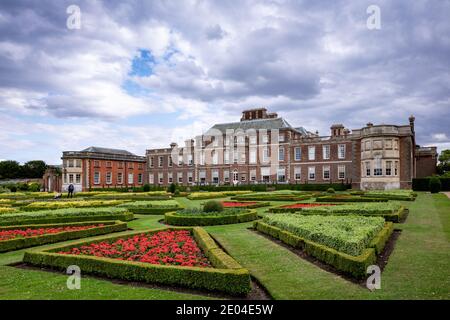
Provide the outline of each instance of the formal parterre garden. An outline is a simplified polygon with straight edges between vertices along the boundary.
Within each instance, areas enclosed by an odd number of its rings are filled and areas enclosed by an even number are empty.
[[[450,200],[443,194],[415,193],[409,190],[375,191],[297,191],[285,190],[260,192],[241,190],[180,193],[172,194],[164,191],[136,192],[93,191],[76,193],[73,198],[56,198],[53,193],[21,192],[0,194],[0,299],[208,299],[212,298],[333,299],[450,299]],[[83,276],[81,290],[68,290],[66,270],[69,265],[79,265]],[[371,292],[365,285],[368,266],[381,266],[382,288]]]

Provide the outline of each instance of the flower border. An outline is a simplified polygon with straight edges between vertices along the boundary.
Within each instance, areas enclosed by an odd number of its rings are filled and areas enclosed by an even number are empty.
[[[250,275],[248,270],[243,268],[240,264],[222,250],[204,229],[197,227],[191,228],[163,228],[147,230],[142,230],[118,236],[104,236],[77,242],[64,246],[58,245],[42,250],[37,249],[24,252],[23,262],[33,265],[49,267],[64,270],[70,265],[76,265],[80,267],[82,273],[91,274],[126,280],[177,286],[182,286],[194,289],[203,289],[223,292],[234,295],[246,295],[251,289]],[[112,240],[144,233],[153,233],[165,230],[190,230],[198,245],[210,261],[214,268],[209,268],[178,266],[156,265],[148,263],[129,261],[99,257],[61,254],[55,253],[58,251],[105,240]]]

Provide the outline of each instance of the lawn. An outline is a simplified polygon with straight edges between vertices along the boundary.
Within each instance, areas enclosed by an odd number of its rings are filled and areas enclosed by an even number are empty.
[[[252,223],[211,226],[205,228],[224,248],[233,257],[261,283],[274,299],[450,299],[450,200],[443,194],[420,193],[415,201],[400,202],[410,210],[406,223],[394,225],[402,231],[381,278],[381,289],[371,292],[363,287],[324,270],[298,256],[286,248],[249,229]],[[81,279],[82,290],[70,290],[66,288],[67,275],[60,273],[21,269],[5,265],[21,261],[25,249],[0,254],[0,299],[202,299],[212,297],[205,294],[191,294],[165,289],[121,284],[108,280],[86,276]],[[163,219],[163,215],[135,215],[136,219],[128,223],[129,228],[140,230],[162,227],[158,220]],[[184,207],[200,207],[206,200],[191,200],[182,197],[174,199]],[[256,208],[258,213],[264,215],[268,207]],[[271,202],[271,206],[279,206],[291,202]],[[230,197],[215,200],[230,200]],[[70,240],[60,244],[70,244]],[[123,234],[131,232],[126,230]]]

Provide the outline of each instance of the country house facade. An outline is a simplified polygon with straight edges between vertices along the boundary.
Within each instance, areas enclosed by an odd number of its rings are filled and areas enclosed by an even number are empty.
[[[382,189],[411,188],[413,178],[427,176],[435,173],[437,158],[436,147],[422,148],[416,145],[414,125],[415,119],[412,115],[406,125],[375,125],[369,122],[363,128],[350,130],[339,124],[335,124],[330,127],[330,134],[322,137],[316,132],[311,132],[302,127],[293,127],[283,118],[274,113],[269,113],[265,107],[243,111],[239,122],[215,124],[204,134],[185,141],[183,147],[173,143],[167,148],[147,149],[145,157],[135,155],[125,150],[92,147],[79,151],[64,151],[62,158],[61,183],[52,183],[65,191],[70,184],[74,185],[76,191],[89,190],[100,188],[125,188],[138,187],[145,184],[165,186],[173,183],[186,186],[201,185],[233,185],[285,183],[296,184],[307,184],[347,183],[358,189]]]

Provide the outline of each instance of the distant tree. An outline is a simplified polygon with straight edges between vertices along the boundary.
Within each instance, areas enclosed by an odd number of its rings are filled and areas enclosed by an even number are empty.
[[[34,161],[29,161],[25,163],[22,167],[22,177],[27,178],[42,178],[47,167],[46,163],[44,161],[40,160],[32,160]]]
[[[16,161],[10,160],[0,161],[0,179],[11,179],[18,178],[21,174],[21,168],[20,164]]]
[[[445,175],[449,173],[450,171],[450,149],[447,149],[442,151],[438,159],[439,161],[439,163],[437,167],[438,174],[443,175]]]

